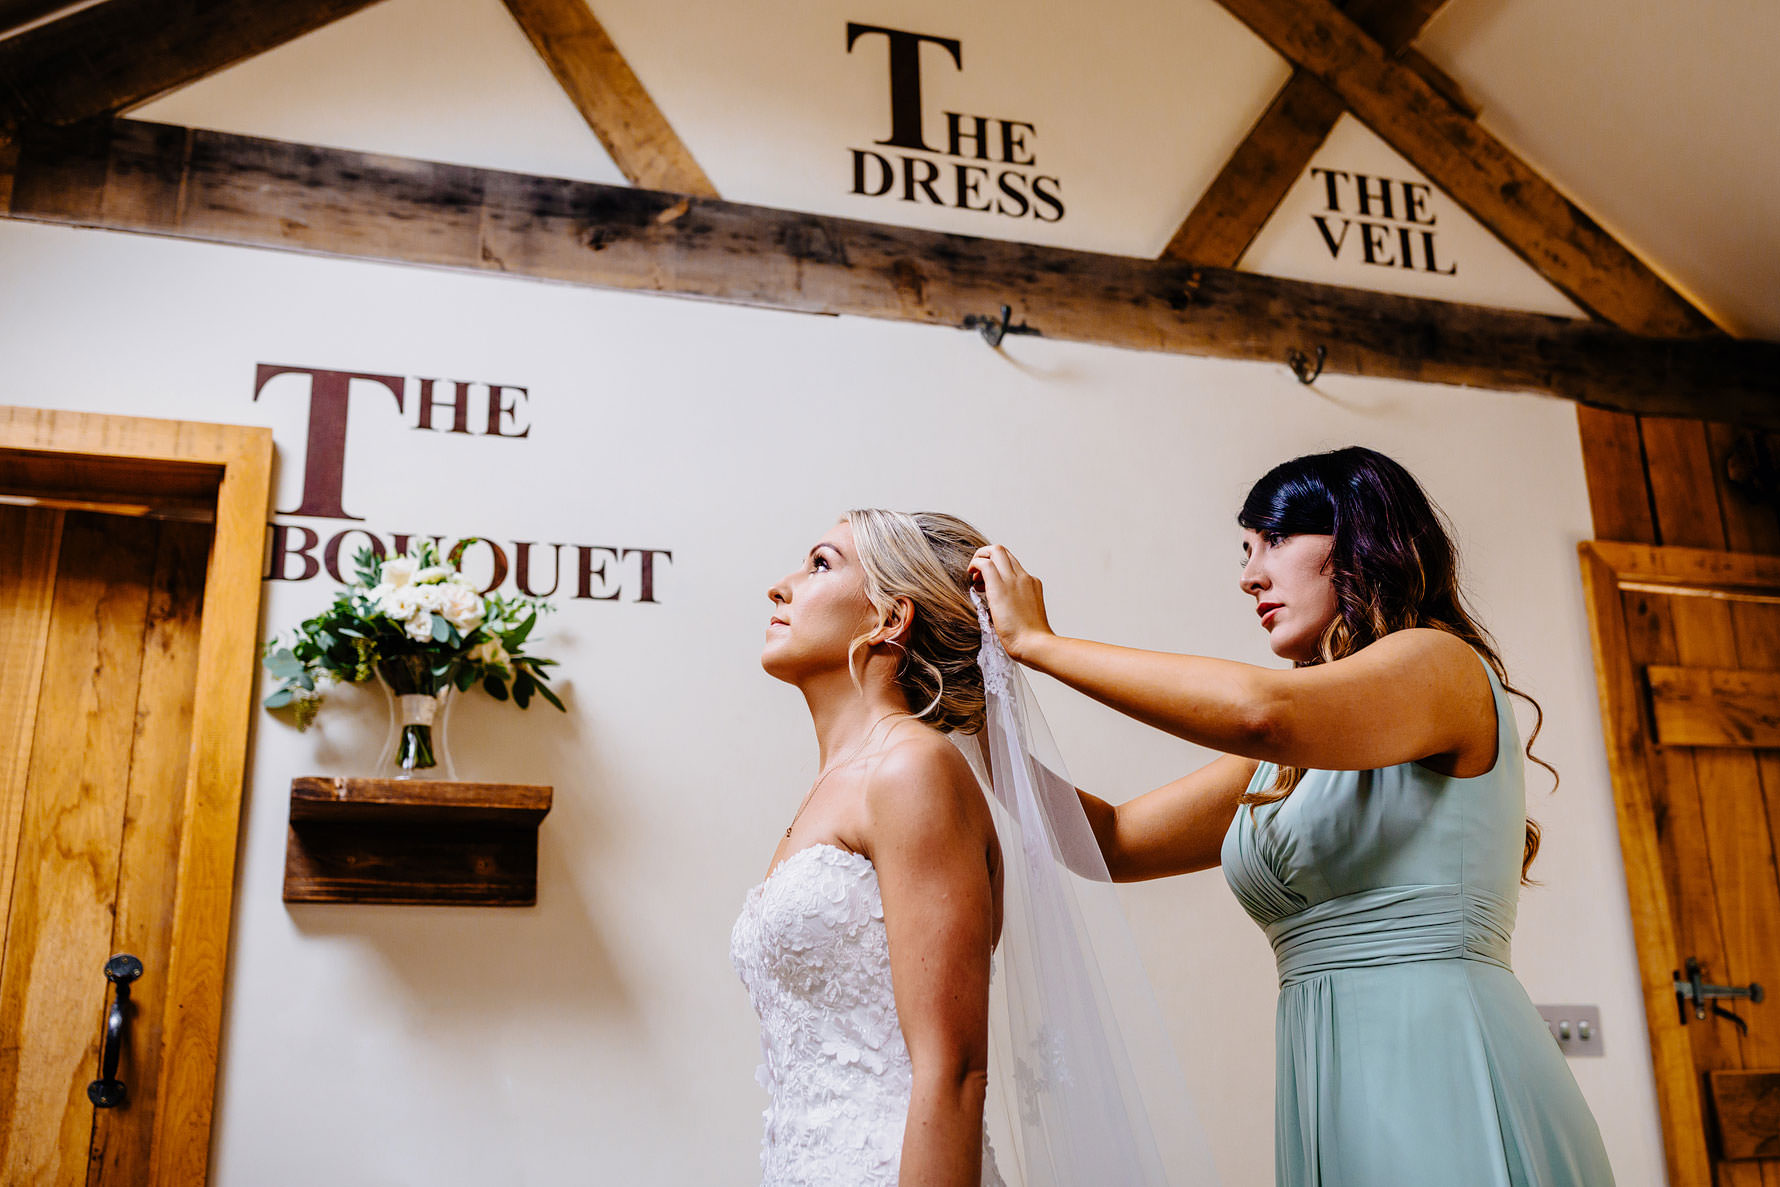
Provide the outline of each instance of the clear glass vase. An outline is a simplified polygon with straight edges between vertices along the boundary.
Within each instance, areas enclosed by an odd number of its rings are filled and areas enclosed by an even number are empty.
[[[377,764],[377,776],[382,778],[428,780],[455,780],[456,776],[448,744],[448,719],[455,689],[449,682],[433,676],[428,656],[403,656],[380,661],[376,666],[378,678],[387,695],[389,706],[389,730]]]

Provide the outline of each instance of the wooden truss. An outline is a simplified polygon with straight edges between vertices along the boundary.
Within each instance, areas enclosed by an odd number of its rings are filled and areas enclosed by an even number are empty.
[[[1440,0],[1219,0],[1297,67],[1291,79],[1157,261],[1079,252],[724,203],[582,0],[505,0],[505,4],[634,188],[573,182],[142,123],[117,117],[130,108],[367,6],[373,0],[104,0],[0,41],[0,216],[705,298],[771,308],[880,317],[952,326],[975,325],[1005,304],[1030,331],[1069,340],[1246,360],[1320,359],[1323,371],[1549,393],[1595,408],[1694,417],[1780,429],[1780,344],[1725,338],[1698,309],[1479,126],[1455,87],[1407,46]],[[1285,280],[1236,271],[1233,265],[1345,109],[1352,111],[1594,319],[1579,321]],[[39,0],[0,0],[0,30],[59,7]]]

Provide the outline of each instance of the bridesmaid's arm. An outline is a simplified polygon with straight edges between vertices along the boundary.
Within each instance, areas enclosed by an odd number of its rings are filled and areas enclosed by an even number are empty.
[[[989,857],[994,843],[993,824],[980,788],[961,754],[941,737],[925,735],[887,750],[867,784],[867,853],[877,871],[888,939],[895,1004],[911,1059],[913,1084],[901,1156],[900,1183],[907,1187],[979,1187],[987,1081],[989,962],[999,923]]]
[[[1115,807],[1086,792],[1078,793],[1112,879],[1118,882],[1138,881],[1203,870],[1220,864],[1221,846],[1242,794],[1259,764],[1254,760],[1225,754],[1192,773]]]
[[[971,567],[983,582],[997,630],[1012,657],[1139,721],[1217,751],[1285,766],[1347,770],[1370,769],[1441,756],[1493,756],[1496,732],[1492,692],[1479,658],[1462,640],[1444,631],[1422,628],[1396,631],[1346,658],[1302,668],[1274,669],[1214,658],[1140,650],[1054,634],[1045,616],[1041,586],[1003,547],[993,546],[992,563],[979,557]]]
[[[1272,669],[1212,658],[1146,651],[1050,634],[1033,639],[1018,659],[1119,711],[1189,741],[1228,753],[1285,766],[1339,770],[1372,769],[1444,755],[1493,753],[1496,728],[1489,680],[1476,654],[1454,635],[1436,629],[1419,628],[1393,632],[1349,657],[1304,668]]]

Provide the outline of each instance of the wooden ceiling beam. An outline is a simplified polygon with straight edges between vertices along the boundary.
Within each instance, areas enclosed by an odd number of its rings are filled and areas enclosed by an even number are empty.
[[[1300,177],[1346,108],[1340,96],[1307,71],[1296,70],[1180,226],[1162,253],[1165,258],[1233,268]],[[1446,0],[1352,0],[1343,10],[1388,53],[1401,54]]]
[[[369,6],[377,0],[107,0],[0,42],[0,136],[27,124],[64,125],[129,109]]]
[[[507,8],[624,176],[638,187],[717,198],[717,191],[659,109],[584,0],[505,0]]]
[[[1203,194],[1162,251],[1163,258],[1234,268],[1306,168],[1345,109],[1338,95],[1307,73],[1295,72]]]
[[[0,34],[41,19],[69,6],[71,0],[0,0]]]
[[[1421,75],[1399,61],[1329,0],[1218,0],[1221,4],[1297,67],[1323,81],[1353,113],[1548,280],[1588,311],[1618,326],[1643,334],[1680,336],[1712,333],[1715,328],[1707,317],[1497,139],[1448,101]]]
[[[17,145],[9,140],[0,139],[0,213],[11,209],[12,184],[15,176],[19,150]]]
[[[1326,372],[1555,394],[1602,408],[1700,417],[1780,429],[1780,343],[1641,337],[1597,323],[1422,300],[1164,261],[1144,260],[865,223],[631,188],[499,172],[125,120],[101,120],[72,129],[33,129],[18,140],[5,216],[29,220],[709,299],[774,309],[883,318],[954,327],[1011,304],[1017,321],[1048,337],[1137,349],[1280,363],[1293,351],[1326,350]]]

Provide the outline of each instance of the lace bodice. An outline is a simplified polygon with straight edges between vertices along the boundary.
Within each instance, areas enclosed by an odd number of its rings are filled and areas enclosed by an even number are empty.
[[[889,950],[876,871],[867,857],[820,843],[789,855],[768,880],[751,890],[731,935],[731,959],[761,1020],[763,1059],[757,1078],[770,1095],[762,1147],[763,1187],[895,1187],[911,1087],[911,1066],[893,999]],[[1003,1187],[985,1139],[984,1187]]]

